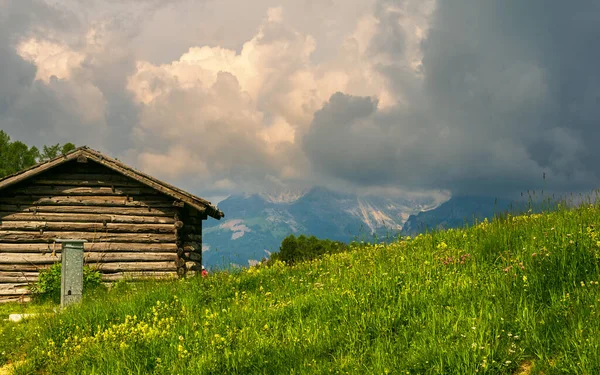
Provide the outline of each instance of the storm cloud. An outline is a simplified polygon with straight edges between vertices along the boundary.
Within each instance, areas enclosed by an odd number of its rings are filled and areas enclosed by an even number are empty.
[[[600,87],[600,4],[594,1],[562,2],[502,0],[477,1],[473,0],[295,0],[243,2],[239,0],[88,2],[85,8],[75,1],[0,0],[0,127],[13,137],[35,145],[69,141],[103,150],[137,167],[197,193],[222,194],[315,185],[344,189],[415,192],[444,190],[457,194],[511,195],[527,189],[574,191],[597,188],[600,177],[600,158],[597,154]]]
[[[390,56],[389,63],[379,64],[379,71],[398,89],[408,89],[407,104],[384,110],[360,104],[376,102],[337,94],[316,114],[313,125],[304,142],[312,163],[325,174],[334,174],[352,183],[366,185],[373,183],[399,184],[410,189],[440,188],[463,194],[509,194],[530,189],[544,189],[562,191],[597,188],[600,169],[600,156],[594,151],[599,140],[598,120],[600,116],[599,51],[595,46],[600,43],[600,5],[592,0],[574,3],[533,1],[485,1],[456,0],[439,2],[430,19],[427,38],[421,42],[422,63],[417,74],[410,74],[401,58],[407,47],[396,34],[405,1],[380,1],[379,31],[372,47],[377,53]],[[366,148],[371,149],[368,159],[362,156]]]

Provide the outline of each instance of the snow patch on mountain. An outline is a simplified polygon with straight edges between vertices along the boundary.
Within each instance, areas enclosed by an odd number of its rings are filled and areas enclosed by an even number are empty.
[[[271,208],[267,208],[263,210],[267,216],[266,219],[269,222],[275,224],[281,223],[285,224],[295,233],[299,231],[301,227],[290,213],[286,210]]]
[[[243,219],[237,219],[235,220],[230,220],[224,223],[219,226],[220,229],[228,229],[232,231],[231,240],[235,240],[242,237],[247,232],[253,232],[250,228],[243,224]]]
[[[362,221],[370,230],[372,234],[379,229],[383,227],[391,229],[401,229],[401,224],[399,224],[387,213],[375,207],[368,201],[364,201],[359,198],[357,201],[357,210],[355,210]]]

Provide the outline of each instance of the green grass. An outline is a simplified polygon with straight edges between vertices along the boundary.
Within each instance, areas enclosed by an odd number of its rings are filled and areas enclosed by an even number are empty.
[[[180,281],[121,284],[115,290],[88,296],[83,304],[49,318],[31,320],[8,326],[0,337],[1,362],[24,360],[15,373],[120,374],[443,374],[600,374],[600,320],[597,312],[600,307],[600,205],[586,205],[579,208],[485,222],[465,230],[447,230],[387,244],[358,245],[350,252],[324,256],[320,259],[290,267],[280,263],[243,270],[216,273],[207,278],[192,278]]]

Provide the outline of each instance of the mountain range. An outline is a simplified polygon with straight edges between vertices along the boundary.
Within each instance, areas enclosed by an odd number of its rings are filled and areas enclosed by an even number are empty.
[[[278,251],[282,240],[290,234],[299,235],[303,234],[345,242],[394,239],[399,235],[414,235],[429,229],[442,229],[460,227],[511,209],[511,201],[485,197],[464,196],[452,197],[443,203],[433,197],[413,198],[387,198],[375,196],[361,196],[336,192],[320,187],[315,187],[306,191],[236,195],[230,196],[219,203],[219,209],[227,214],[221,221],[211,220],[206,221],[203,230],[203,263],[209,267],[233,265],[246,266],[267,257],[273,252]]]
[[[209,266],[235,264],[243,266],[268,256],[271,252],[278,251],[282,240],[290,234],[300,235],[304,234],[346,242],[357,240],[371,241],[375,237],[396,236],[410,215],[435,208],[439,203],[434,197],[393,199],[374,196],[360,196],[336,192],[320,187],[316,187],[306,191],[271,194],[257,194],[233,195],[220,202],[217,206],[227,215],[221,221],[209,220],[205,222],[203,230],[203,262]]]

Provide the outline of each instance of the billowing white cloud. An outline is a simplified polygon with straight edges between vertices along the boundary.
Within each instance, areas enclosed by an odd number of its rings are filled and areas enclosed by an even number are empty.
[[[140,120],[135,130],[138,150],[143,150],[142,167],[150,172],[160,173],[161,166],[150,161],[149,154],[159,155],[171,152],[160,145],[176,144],[193,151],[197,162],[207,166],[207,171],[195,180],[208,186],[224,179],[230,182],[227,186],[237,189],[264,189],[270,175],[280,181],[310,180],[310,168],[297,140],[310,128],[314,113],[336,92],[341,91],[361,95],[375,95],[392,104],[394,99],[381,76],[361,53],[367,51],[366,41],[359,38],[365,33],[362,23],[357,29],[358,39],[350,35],[340,48],[336,58],[319,63],[313,61],[312,56],[317,43],[313,36],[299,32],[287,25],[284,11],[281,7],[268,9],[266,17],[254,36],[243,45],[240,52],[220,47],[199,46],[191,48],[177,60],[167,64],[155,65],[148,62],[138,62],[136,73],[129,78],[128,87],[140,105]],[[189,173],[184,165],[174,164],[173,170],[183,176]]]
[[[23,59],[32,63],[36,66],[37,70],[35,79],[50,83],[51,78],[62,79],[70,79],[74,69],[80,68],[85,56],[84,54],[73,50],[69,46],[48,41],[40,41],[34,38],[22,41],[17,47],[17,52]]]

